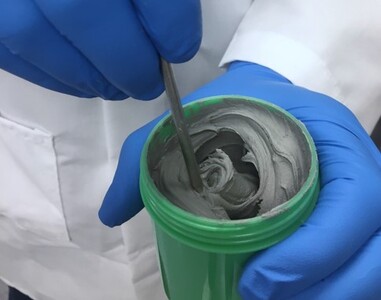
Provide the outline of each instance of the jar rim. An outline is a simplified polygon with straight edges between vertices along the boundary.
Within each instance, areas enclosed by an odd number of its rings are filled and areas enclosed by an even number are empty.
[[[304,124],[282,108],[266,101],[256,98],[233,95],[220,95],[199,99],[184,106],[184,111],[199,105],[211,105],[226,98],[253,101],[257,104],[278,112],[294,122],[301,131],[307,142],[311,157],[311,163],[307,178],[301,188],[292,198],[262,215],[251,218],[238,220],[227,220],[211,219],[190,213],[175,205],[164,196],[157,188],[150,175],[147,158],[149,145],[153,136],[163,125],[169,119],[168,114],[153,128],[143,148],[140,164],[140,189],[144,205],[157,226],[176,239],[190,246],[204,250],[223,253],[236,253],[261,250],[283,239],[297,229],[311,213],[318,197],[319,189],[318,162],[316,150],[314,143]]]

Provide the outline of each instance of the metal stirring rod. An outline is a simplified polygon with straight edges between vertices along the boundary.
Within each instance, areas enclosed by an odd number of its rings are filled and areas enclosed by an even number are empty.
[[[203,184],[200,175],[200,170],[194,152],[189,133],[188,132],[185,121],[183,108],[181,104],[172,69],[170,64],[161,57],[161,63],[162,73],[164,78],[164,82],[167,95],[168,96],[171,108],[173,121],[176,128],[178,138],[185,162],[190,180],[191,184],[196,191],[201,192],[203,189]]]

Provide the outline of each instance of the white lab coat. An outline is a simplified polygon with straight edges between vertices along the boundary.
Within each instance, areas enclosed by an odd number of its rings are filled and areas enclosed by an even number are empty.
[[[80,99],[46,90],[0,70],[0,279],[38,300],[158,300],[165,299],[158,270],[153,237],[149,218],[145,210],[121,227],[108,229],[98,221],[97,212],[114,173],[121,145],[127,135],[167,109],[166,100],[163,96],[150,102],[143,102],[130,99],[119,102],[103,101],[99,99]],[[381,114],[380,98],[381,94],[381,20],[378,15],[381,10],[381,3],[372,0],[365,5],[355,0],[339,0],[333,1],[259,0],[253,1],[205,0],[203,4],[204,34],[201,48],[194,60],[174,67],[181,94],[186,94],[214,78],[223,71],[217,67],[234,60],[245,60],[259,63],[274,69],[297,84],[335,97],[352,109],[369,133]]]

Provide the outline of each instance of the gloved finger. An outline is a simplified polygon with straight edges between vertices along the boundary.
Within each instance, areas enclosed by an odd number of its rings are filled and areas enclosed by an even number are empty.
[[[141,153],[145,142],[148,136],[154,127],[162,117],[162,115],[128,136],[123,145],[121,151],[117,168],[112,182],[106,194],[98,214],[101,221],[107,226],[112,227],[123,224],[139,212],[144,207],[141,199],[139,186],[140,160]]]
[[[338,123],[333,120],[324,120],[324,114],[317,117],[306,107],[301,107],[299,112],[293,111],[303,120],[314,139],[318,152],[321,175],[321,191],[316,209],[305,225],[284,242],[269,249],[251,261],[246,268],[240,283],[240,290],[245,299],[275,299],[292,295],[304,289],[331,274],[349,259],[364,243],[380,225],[381,204],[378,198],[381,192],[381,172],[376,160],[371,156],[369,150],[354,133],[340,122],[340,117],[337,117]],[[308,112],[305,116],[302,112]],[[341,112],[336,110],[337,115]],[[329,106],[324,108],[330,110]]]
[[[91,64],[87,59],[50,25],[32,1],[24,0],[2,0],[0,3],[0,40],[3,45],[8,48],[11,53],[27,61],[47,74],[66,85],[94,97],[99,96],[105,98],[122,99],[127,96],[108,83],[105,79]]]
[[[161,56],[173,63],[178,63],[186,61],[192,58],[196,53],[200,46],[202,35],[201,4],[199,0],[181,0],[183,1],[171,0],[164,1],[156,0],[150,0],[146,1],[136,0],[132,0],[138,12],[139,17],[145,29],[158,50]]]
[[[112,1],[96,0],[82,0],[74,1],[58,0],[54,1],[46,0],[34,0],[52,24],[75,45],[104,76],[116,87],[129,96],[139,99],[152,99],[160,95],[164,89],[162,80],[157,52],[137,17],[135,9],[129,0],[116,0]]]
[[[376,300],[380,299],[381,291],[381,262],[380,258],[381,248],[381,228],[350,260],[335,272],[310,288],[291,298],[295,300],[313,299],[317,300],[334,299],[359,299]]]
[[[0,43],[0,69],[6,70],[6,71],[24,79],[46,88],[55,91],[79,97],[90,98],[94,96],[75,89],[66,85],[47,74],[42,71],[26,61],[10,53],[9,50]]]

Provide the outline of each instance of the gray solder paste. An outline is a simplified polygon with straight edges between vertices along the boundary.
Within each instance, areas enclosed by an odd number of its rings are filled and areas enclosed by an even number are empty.
[[[277,111],[269,109],[252,101],[225,98],[219,103],[203,107],[187,119],[189,123],[189,129],[197,160],[199,164],[205,191],[201,193],[196,192],[191,186],[176,134],[164,140],[160,134],[154,134],[148,149],[148,165],[151,176],[159,191],[174,204],[183,209],[196,215],[214,219],[244,219],[264,214],[293,197],[301,188],[308,176],[311,163],[311,155],[307,141],[301,130],[293,121]],[[170,118],[166,121],[173,125]]]

